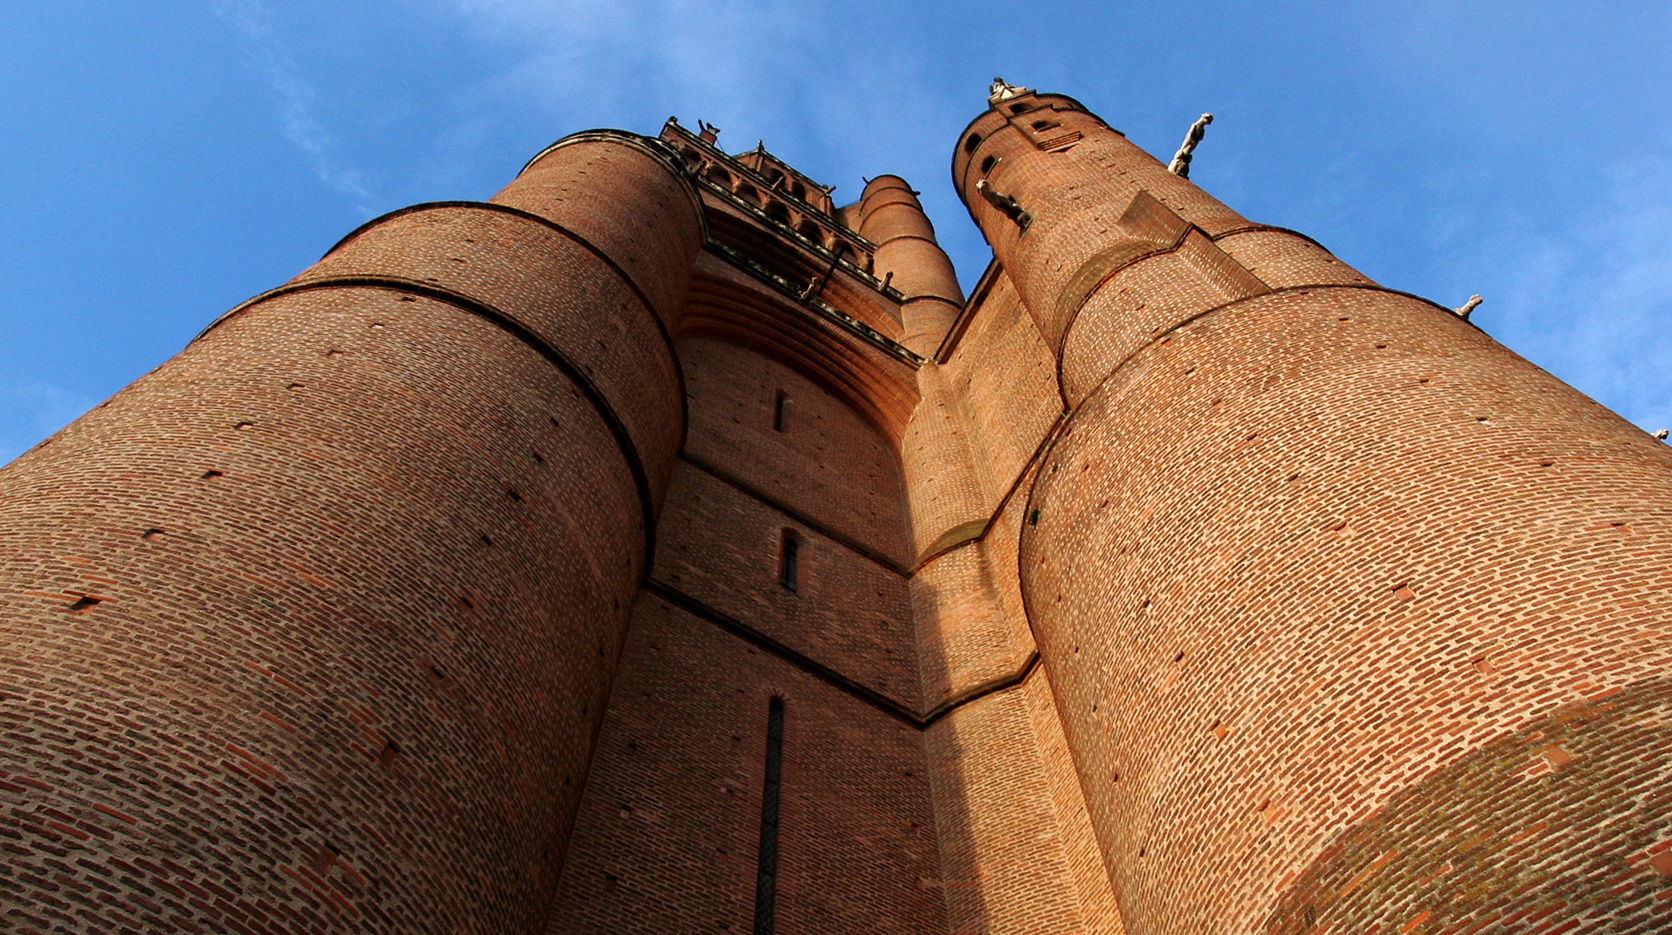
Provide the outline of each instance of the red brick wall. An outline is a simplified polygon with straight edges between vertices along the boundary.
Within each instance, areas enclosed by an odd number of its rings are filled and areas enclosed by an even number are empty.
[[[918,675],[918,649],[906,576],[824,534],[686,461],[676,474],[658,532],[659,541],[653,581],[682,593],[730,619],[915,711],[923,707]],[[782,538],[786,530],[799,538],[797,588],[793,592],[780,585]]]
[[[514,317],[548,345],[561,349],[606,399],[627,432],[642,462],[658,469],[649,480],[652,490],[662,490],[681,444],[685,417],[681,406],[668,403],[681,397],[680,374],[672,343],[655,315],[645,314],[645,294],[622,275],[600,275],[598,247],[533,217],[482,204],[413,209],[359,234],[296,278],[295,283],[359,276],[394,277],[470,296]]]
[[[977,536],[989,517],[991,498],[983,485],[974,430],[967,400],[959,393],[951,371],[931,363],[924,364],[915,374],[922,396],[901,441],[903,467],[907,483],[912,554],[918,563],[948,548]]]
[[[909,184],[895,176],[881,176],[868,182],[861,201],[860,233],[878,245],[874,259],[876,276],[891,276],[893,286],[906,296],[901,308],[904,327],[903,343],[921,356],[932,357],[963,306],[963,295],[951,263],[935,241],[933,228]]]
[[[936,806],[950,930],[954,933],[1121,933],[1121,924],[1054,713],[1045,673],[1037,667],[1024,683],[972,700],[935,723],[924,733],[935,782]]]
[[[717,469],[824,528],[898,564],[906,563],[900,472],[893,446],[847,405],[799,373],[746,349],[706,338],[682,339],[679,352],[689,398],[690,424],[687,450],[694,460]],[[783,431],[774,430],[774,405],[779,392],[786,396]]]
[[[598,318],[592,331],[566,315],[565,288],[623,303],[621,317],[650,317],[608,258],[562,244],[536,223],[475,209],[408,215],[364,234],[314,271],[357,277],[270,296],[245,306],[179,355],[0,472],[0,764],[1,926],[12,931],[524,931],[544,916],[645,556],[648,488],[669,469],[680,399],[668,393],[666,343],[641,340],[635,365],[590,348],[622,334]],[[590,191],[611,190],[611,214],[586,213],[603,201],[521,199],[606,250],[665,316],[676,313],[700,232],[683,182],[632,142],[594,139],[545,158],[518,183],[524,188],[579,186],[567,158],[581,154]],[[535,257],[556,281],[520,280],[504,263]],[[631,390],[611,378],[630,365],[663,382]],[[471,235],[501,240],[503,252],[470,253]],[[616,217],[654,219],[652,229],[616,229]],[[491,276],[463,272],[472,264],[502,264]],[[653,228],[657,250],[637,250]]]
[[[970,315],[970,324],[952,349],[944,368],[970,417],[975,461],[982,478],[986,513],[996,509],[1037,452],[1038,444],[1051,431],[1063,408],[1055,376],[1055,358],[1024,308],[1008,276],[1001,273]]]
[[[1403,932],[1529,928],[1646,931],[1672,911],[1672,819],[1666,809],[1672,453],[1439,307],[1379,288],[1301,235],[1248,222],[1059,95],[1009,100],[970,125],[952,174],[1000,261],[968,309],[908,185],[878,178],[850,218],[879,242],[876,263],[911,299],[902,308],[858,272],[838,272],[813,304],[788,280],[822,271],[808,245],[688,180],[661,144],[610,132],[582,134],[545,152],[492,203],[423,205],[367,225],[291,284],[240,308],[183,353],[0,473],[0,641],[0,820],[0,927],[22,931],[749,931],[753,919],[768,700],[786,700],[777,932]],[[1031,213],[1027,233],[972,190],[983,176]],[[801,542],[796,590],[778,583],[784,532]]]
[[[776,932],[836,932],[917,933],[946,931],[927,763],[918,729],[648,593],[635,617],[548,931],[555,933],[752,932],[768,705],[774,695],[786,700]]]
[[[990,113],[973,124],[978,145],[954,159],[954,176],[1058,359],[1071,414],[1028,492],[1019,568],[1034,630],[1127,928],[1134,933],[1520,930],[1643,931],[1658,924],[1670,903],[1672,817],[1657,789],[1667,780],[1662,733],[1672,542],[1672,452],[1435,305],[1377,289],[1299,236],[1256,230],[1086,116],[1055,112],[1084,136],[1067,150],[1036,145],[1015,122]],[[970,188],[990,154],[992,182],[1036,214],[1025,235]]]
[[[1086,933],[1116,935],[1125,931],[1105,866],[1103,855],[1090,822],[1078,774],[1062,728],[1056,701],[1043,666],[1034,669],[1021,688],[1033,721],[1034,741],[1039,750],[1063,853],[1079,904],[1079,914]]]

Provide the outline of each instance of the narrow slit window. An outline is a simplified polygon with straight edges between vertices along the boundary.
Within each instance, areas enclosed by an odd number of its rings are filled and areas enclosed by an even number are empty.
[[[754,935],[773,935],[775,902],[780,803],[784,704],[781,698],[774,697],[769,704],[766,755],[763,788],[762,811],[755,910]]]
[[[798,588],[799,540],[793,532],[784,531],[781,541],[780,570],[780,583],[783,588],[794,593]]]
[[[780,390],[776,395],[774,404],[773,425],[774,431],[782,433],[785,429],[785,422],[787,403],[787,395]]]

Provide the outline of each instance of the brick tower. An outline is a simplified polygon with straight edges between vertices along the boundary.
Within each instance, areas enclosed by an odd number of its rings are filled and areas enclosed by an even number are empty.
[[[1248,222],[1135,147],[1072,99],[1000,85],[954,149],[952,180],[996,254],[967,301],[908,183],[883,175],[848,206],[763,148],[728,155],[713,129],[580,133],[549,147],[491,202],[422,204],[370,222],[295,279],[232,310],[177,356],[0,472],[0,932],[1047,933],[1647,932],[1672,916],[1671,452],[1441,307],[1373,284],[1301,234]]]

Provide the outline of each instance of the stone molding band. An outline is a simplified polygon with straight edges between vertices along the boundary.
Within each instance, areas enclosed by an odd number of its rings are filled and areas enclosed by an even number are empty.
[[[648,578],[643,585],[644,590],[781,660],[920,731],[927,729],[943,717],[960,707],[1023,683],[1041,661],[1036,648],[1016,670],[952,695],[926,712],[918,712],[885,695],[846,676],[837,671],[684,593]]]
[[[938,242],[932,238],[918,234],[908,233],[902,233],[893,236],[877,243],[879,248],[885,245],[899,240],[910,239],[922,241],[930,244],[939,247]]]
[[[861,193],[860,202],[863,211],[863,207],[872,195],[890,191],[901,191],[909,193],[914,198],[921,193],[912,188],[908,181],[897,175],[890,173],[886,173],[867,180]],[[885,180],[892,180],[900,184],[894,185],[876,185]]]
[[[688,401],[683,370],[671,335],[660,311],[638,284],[609,254],[575,231],[550,219],[521,208],[490,202],[468,201],[439,201],[414,204],[385,214],[364,223],[339,240],[321,257],[322,261],[368,231],[388,221],[411,214],[451,208],[480,210],[503,214],[536,223],[578,244],[609,267],[628,288],[648,312],[673,363],[681,406],[679,447],[683,450],[688,430]],[[218,318],[198,336],[200,337],[220,322]]]
[[[637,448],[626,427],[605,396],[571,360],[516,319],[488,303],[435,285],[393,276],[349,275],[286,284],[249,299],[220,316],[193,340],[192,344],[232,317],[273,299],[306,292],[358,288],[378,289],[428,298],[454,307],[497,326],[539,354],[566,376],[583,394],[606,425],[629,469],[641,507],[641,526],[645,540],[644,575],[648,576],[654,558],[656,514],[648,476]]]
[[[1199,320],[1249,301],[1292,293],[1337,290],[1378,292],[1413,300],[1433,308],[1480,331],[1479,326],[1456,315],[1454,311],[1424,297],[1374,284],[1313,284],[1285,287],[1254,295],[1240,297],[1186,317],[1165,330],[1153,335],[1114,365],[1081,400],[1080,404],[1064,412],[1054,430],[1046,435],[1034,460],[1042,464],[1079,412],[1094,397],[1134,359],[1149,348],[1168,339],[1181,329]],[[1032,513],[1039,476],[1036,471],[1033,483],[1029,485],[1026,509]],[[1023,588],[1020,595],[1030,622],[1033,615],[1028,589]],[[1018,555],[1021,555],[1021,539],[1028,526],[1024,524],[1018,532]],[[1061,351],[1058,355],[1058,385],[1061,393]]]
[[[817,315],[914,369],[920,367],[924,360],[908,348],[838,309],[816,296],[802,296],[793,285],[767,270],[740,252],[719,241],[710,241],[704,245],[704,249],[757,280],[812,311]]]
[[[730,486],[854,553],[904,578],[909,578],[913,571],[873,549],[812,519],[727,472],[688,452],[682,452],[679,458],[693,467]]]
[[[660,140],[618,130],[606,129],[592,129],[571,134],[551,144],[531,158],[517,173],[518,178],[546,156],[564,147],[585,142],[602,142],[618,144],[637,150],[653,158],[679,180],[682,189],[690,200],[701,230],[702,240],[710,239],[705,207],[688,170],[677,153]]]
[[[1086,395],[1080,405],[1067,412],[1065,418],[1070,421],[1085,402],[1098,392],[1123,368],[1146,349],[1169,338],[1180,329],[1201,319],[1249,301],[1288,293],[1336,290],[1353,290],[1383,293],[1413,300],[1445,313],[1480,331],[1479,326],[1468,320],[1460,318],[1453,310],[1422,296],[1372,283],[1330,283],[1298,285],[1272,289],[1267,292],[1237,298],[1201,311],[1182,319],[1166,329],[1153,335],[1115,364]],[[1060,381],[1062,355],[1059,350],[1058,372]]]
[[[468,201],[439,201],[415,204],[392,211],[364,223],[342,238],[321,256],[322,261],[368,231],[388,221],[411,214],[450,208],[481,210],[504,214],[537,223],[578,244],[606,264],[628,287],[639,301],[650,311],[665,344],[672,354],[673,341],[660,312],[635,280],[609,254],[575,231],[550,219],[521,208],[492,202]]]
[[[1177,252],[1194,232],[1215,244],[1225,238],[1247,233],[1274,232],[1298,237],[1329,253],[1327,249],[1312,238],[1290,229],[1260,224],[1248,224],[1212,236],[1193,223],[1186,222],[1170,243],[1146,249],[1144,241],[1134,241],[1114,247],[1089,258],[1059,294],[1052,309],[1053,313],[1064,318],[1059,344],[1055,351],[1057,388],[1065,411],[1078,409],[1070,406],[1063,381],[1063,362],[1073,328],[1085,306],[1104,285],[1124,271],[1145,261]],[[1122,367],[1145,348],[1169,336],[1180,327],[1199,318],[1249,299],[1299,290],[1346,288],[1380,291],[1415,299],[1458,316],[1455,312],[1423,297],[1375,284],[1330,283],[1302,285],[1274,288],[1266,283],[1268,291],[1240,297],[1189,316],[1150,338],[1119,361],[1098,383],[1098,389]],[[1119,262],[1099,271],[1099,277],[1089,286],[1077,285],[1075,279],[1096,266],[1102,259],[1126,252],[1132,253]],[[1262,282],[1253,272],[1249,270],[1249,275]],[[1093,389],[1086,398],[1098,391]]]
[[[913,575],[930,563],[951,552],[966,545],[985,540],[1029,474],[1044,457],[1050,445],[1066,426],[1068,413],[1060,413],[1044,434],[1029,459],[1020,467],[1011,483],[988,517],[959,524],[950,528],[925,548],[910,570]]]
[[[1280,226],[1255,223],[1251,223],[1232,228],[1211,235],[1202,230],[1203,235],[1215,243],[1226,238],[1251,233],[1258,233],[1262,232],[1287,234],[1309,242],[1333,256],[1333,252],[1314,238],[1302,232]]]

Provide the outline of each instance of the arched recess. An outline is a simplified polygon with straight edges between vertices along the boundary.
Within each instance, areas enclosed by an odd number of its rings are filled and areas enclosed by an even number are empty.
[[[904,563],[908,552],[900,440],[918,397],[912,368],[725,265],[700,263],[684,315],[674,336],[689,395],[688,457],[713,466],[875,551]]]

